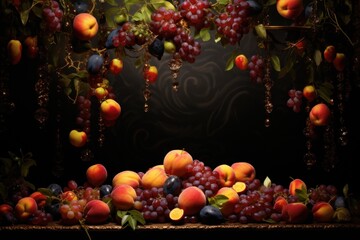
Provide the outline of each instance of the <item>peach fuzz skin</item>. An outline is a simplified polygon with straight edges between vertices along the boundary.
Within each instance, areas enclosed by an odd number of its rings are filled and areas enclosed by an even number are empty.
[[[168,177],[164,169],[158,166],[148,169],[141,178],[141,184],[143,188],[148,189],[152,188],[153,187],[162,187]]]
[[[20,221],[25,221],[31,217],[38,209],[38,207],[35,199],[31,197],[22,197],[17,203],[14,208],[15,214]]]
[[[296,194],[296,189],[301,190],[304,188],[306,191],[307,187],[304,181],[300,179],[294,179],[290,182],[289,187],[289,194],[295,196]]]
[[[287,19],[294,20],[301,15],[304,10],[303,0],[277,0],[276,5],[277,12],[283,17]]]
[[[312,107],[309,113],[309,118],[311,123],[315,126],[324,126],[328,124],[330,119],[331,113],[331,112],[327,104],[323,103],[318,103]]]
[[[313,220],[316,222],[331,222],[333,218],[335,211],[331,204],[327,202],[321,201],[316,203],[315,203],[312,208],[312,210]]]
[[[109,205],[104,202],[103,201],[98,199],[93,199],[95,200],[91,200],[85,205],[84,210],[84,217],[85,221],[89,224],[101,224],[106,223],[109,218],[110,214],[110,209]]]
[[[233,212],[235,204],[239,202],[239,196],[237,192],[231,187],[223,187],[218,190],[218,191],[215,195],[215,196],[222,195],[226,196],[229,199],[221,206],[220,210],[221,212],[225,217],[229,215]]]
[[[163,164],[165,172],[169,175],[175,175],[179,177],[180,177],[184,176],[187,172],[187,165],[192,163],[193,162],[193,158],[187,151],[179,149],[176,149],[169,151],[165,156],[163,160]]]
[[[288,223],[296,224],[301,223],[307,222],[306,221],[308,217],[308,209],[306,205],[304,203],[300,202],[292,202],[294,203],[289,203],[283,206],[282,213],[282,219]]]
[[[229,187],[233,186],[236,181],[236,178],[234,170],[232,167],[226,164],[221,164],[214,168],[214,171],[218,173],[219,175],[220,186],[223,187]]]
[[[130,170],[125,170],[116,174],[113,178],[112,182],[112,186],[115,187],[118,185],[123,184],[127,184],[135,188],[139,186],[140,186],[141,180],[141,179],[138,173],[135,172]]]
[[[203,191],[197,187],[193,186],[185,188],[179,195],[178,198],[178,202],[179,208],[180,208],[184,210],[184,214],[188,216],[194,215],[199,213],[202,208],[206,205],[207,201],[206,197]]]
[[[79,13],[74,17],[73,24],[73,30],[74,34],[78,39],[86,41],[91,39],[96,36],[99,27],[98,24],[97,19],[92,15],[88,13]]]
[[[120,116],[121,112],[121,107],[118,102],[117,102],[113,99],[107,99],[103,101],[100,106],[101,113],[104,119],[110,121],[115,120]]]
[[[136,196],[137,196],[135,189],[129,185],[125,184],[121,184],[119,185],[113,189],[110,195],[112,204],[118,210],[128,210],[132,208],[134,204]]]
[[[247,162],[236,162],[231,165],[232,169],[233,168],[235,175],[236,182],[237,181],[241,181],[243,182],[247,181],[251,181],[255,179],[256,175],[256,171],[253,165]]]
[[[105,166],[101,164],[94,164],[87,168],[86,175],[88,183],[93,187],[98,187],[102,185],[106,180],[108,175],[107,170]]]

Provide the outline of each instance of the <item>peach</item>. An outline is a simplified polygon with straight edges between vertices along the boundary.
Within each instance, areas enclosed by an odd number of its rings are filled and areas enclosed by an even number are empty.
[[[101,200],[97,199],[93,199],[86,203],[86,204],[83,211],[84,218],[86,222],[86,223],[95,225],[98,224],[102,224],[106,223],[110,216],[110,208],[108,204]]]
[[[33,198],[34,198],[37,203],[38,207],[44,207],[46,205],[47,201],[47,196],[42,193],[38,191],[34,191],[36,192],[31,193],[29,196]]]
[[[282,213],[282,217],[285,222],[294,224],[303,223],[308,219],[309,211],[307,207],[304,203],[300,202],[292,202],[283,206]]]
[[[37,36],[29,36],[24,40],[24,44],[26,47],[26,52],[28,57],[31,58],[36,58],[34,57],[38,56],[39,50],[38,44],[38,40]]]
[[[114,58],[110,61],[109,66],[109,70],[112,74],[117,75],[121,73],[123,69],[123,61],[121,59],[117,58]]]
[[[22,55],[22,44],[19,40],[15,39],[13,39],[9,41],[7,45],[7,51],[10,59],[10,63],[13,65],[15,65],[19,63],[21,59]]]
[[[219,175],[219,182],[221,187],[229,187],[233,186],[236,181],[236,178],[234,170],[232,167],[226,164],[222,164],[215,167],[213,171],[217,172]]]
[[[97,163],[99,164],[94,164],[88,167],[87,171],[86,169],[86,174],[87,182],[93,187],[98,187],[102,185],[106,180],[108,176],[108,173],[106,168],[103,164]]]
[[[15,216],[21,221],[25,221],[29,219],[38,209],[38,206],[34,198],[30,197],[22,197],[17,203],[14,208]]]
[[[249,62],[247,57],[243,54],[240,54],[236,56],[234,60],[236,66],[241,70],[246,70],[248,68],[248,64]]]
[[[87,134],[83,131],[81,131],[74,129],[72,130],[71,130],[69,134],[69,138],[70,144],[74,146],[75,147],[81,147],[85,145],[87,141]]]
[[[256,172],[254,166],[251,164],[247,162],[236,162],[231,165],[232,169],[233,168],[235,175],[235,177],[236,181],[240,181],[244,182],[246,181],[250,181],[254,180],[256,176]]]
[[[78,200],[78,198],[75,192],[71,190],[67,190],[67,191],[62,192],[60,196],[61,200],[67,201],[69,202],[73,200]]]
[[[337,71],[343,71],[345,67],[345,64],[346,58],[344,53],[336,53],[336,55],[333,61],[333,64],[334,66]]]
[[[173,149],[166,154],[163,160],[163,164],[166,174],[171,175],[175,175],[179,177],[183,177],[187,172],[187,165],[192,164],[193,162],[193,158],[190,153],[182,149]]]
[[[323,201],[319,201],[314,204],[311,211],[312,211],[313,219],[316,222],[331,222],[333,218],[335,211],[332,205],[328,202]]]
[[[113,189],[110,195],[112,205],[118,210],[122,210],[124,211],[133,208],[137,195],[135,189],[131,186],[127,184],[121,184],[119,185]]]
[[[336,56],[336,50],[334,46],[332,45],[328,45],[325,49],[323,53],[324,59],[327,62],[332,63]]]
[[[303,97],[309,101],[309,102],[313,102],[316,98],[317,97],[317,93],[315,88],[314,85],[306,85],[303,89]]]
[[[288,202],[286,198],[282,196],[278,196],[275,200],[274,202],[273,209],[275,211],[279,213],[282,213],[282,208],[283,210],[284,206],[288,204]]]
[[[141,181],[141,179],[138,173],[135,172],[130,170],[125,170],[116,174],[113,178],[112,182],[112,186],[115,187],[118,185],[123,184],[127,184],[135,188],[136,188],[140,185]]]
[[[287,19],[294,20],[301,15],[304,10],[304,7],[303,0],[277,0],[276,5],[277,12],[283,17]]]
[[[88,13],[84,12],[86,13],[80,13],[75,16],[73,20],[73,32],[76,37],[80,40],[88,41],[95,37],[98,31],[99,26],[97,20],[92,14]]]
[[[327,104],[323,103],[318,103],[312,107],[309,113],[309,118],[311,123],[315,126],[324,126],[328,124],[331,116],[331,112]]]
[[[103,101],[100,106],[101,113],[104,119],[109,121],[114,120],[118,118],[121,112],[121,107],[118,102],[117,102],[113,99],[107,99]]]
[[[229,199],[221,205],[220,210],[221,212],[225,217],[228,216],[234,212],[234,207],[239,201],[239,196],[237,192],[231,187],[221,187],[214,196],[223,195],[225,196]]]
[[[183,209],[186,216],[190,216],[198,214],[202,208],[206,205],[207,201],[205,194],[201,189],[195,186],[191,186],[182,190],[178,197],[178,204],[179,208]]]
[[[307,191],[307,187],[304,181],[300,179],[296,178],[298,179],[294,179],[290,182],[289,187],[289,194],[293,196],[297,195],[296,194],[296,190],[304,191],[305,192]]]
[[[149,189],[153,187],[163,187],[164,184],[168,176],[163,168],[159,166],[155,166],[147,170],[144,174],[141,179],[141,186],[146,189]]]

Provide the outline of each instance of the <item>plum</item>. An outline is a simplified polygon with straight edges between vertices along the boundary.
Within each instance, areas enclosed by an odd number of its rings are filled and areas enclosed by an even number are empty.
[[[47,188],[56,196],[59,196],[62,192],[62,188],[59,184],[55,183],[51,183]]]
[[[96,54],[94,54],[90,56],[87,63],[87,71],[91,74],[95,74],[99,73],[102,67],[104,62],[104,58],[100,55]]]
[[[103,197],[108,195],[111,194],[112,189],[113,189],[111,185],[107,184],[102,184],[104,185],[101,185],[99,189],[100,191],[100,196]]]
[[[163,187],[163,190],[165,194],[171,194],[175,196],[179,195],[181,191],[182,187],[182,182],[180,178],[178,176],[174,175],[170,175],[166,180]]]
[[[212,205],[207,205],[203,207],[200,212],[200,219],[201,223],[209,225],[214,225],[223,223],[225,220],[225,219],[220,210],[220,209]]]

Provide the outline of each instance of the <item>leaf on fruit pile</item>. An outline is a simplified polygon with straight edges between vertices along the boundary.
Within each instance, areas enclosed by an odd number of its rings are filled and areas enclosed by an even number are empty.
[[[221,208],[223,204],[227,202],[229,198],[227,196],[223,195],[215,195],[217,196],[209,197],[208,200],[209,204],[218,208]]]
[[[263,24],[259,24],[254,27],[254,28],[258,36],[262,39],[266,39],[267,37],[267,33],[265,28]]]
[[[117,213],[117,217],[121,219],[120,225],[125,228],[127,227],[131,227],[134,231],[137,228],[138,224],[139,223],[143,225],[145,225],[145,220],[143,216],[138,210],[134,210],[124,211],[118,210]]]
[[[307,188],[303,186],[302,189],[296,189],[295,192],[296,196],[297,196],[299,201],[305,203],[303,204],[307,204],[307,203],[309,200],[309,196],[307,192]]]
[[[317,49],[314,53],[314,59],[316,66],[319,66],[322,61],[322,55],[321,51]]]
[[[271,187],[272,183],[269,177],[267,176],[264,181],[263,184],[265,187]]]
[[[227,71],[231,70],[234,66],[234,61],[237,55],[238,54],[234,51],[227,61],[226,64],[225,72],[226,71]]]
[[[280,72],[281,70],[281,66],[279,57],[276,55],[272,55],[271,58],[271,63],[275,71]]]
[[[330,83],[328,82],[324,82],[319,86],[318,91],[319,96],[326,102],[329,103],[331,102],[331,97],[333,93],[333,90],[334,86]]]

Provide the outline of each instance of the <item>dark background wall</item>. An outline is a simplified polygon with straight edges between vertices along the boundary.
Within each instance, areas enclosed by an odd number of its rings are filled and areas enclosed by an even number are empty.
[[[347,115],[350,140],[347,146],[338,148],[338,155],[333,168],[329,171],[323,168],[323,145],[317,144],[315,151],[318,155],[317,163],[313,169],[308,170],[303,160],[306,147],[303,131],[305,126],[306,112],[295,113],[286,106],[288,90],[292,88],[303,89],[304,70],[301,65],[295,66],[297,70],[296,82],[288,78],[279,80],[273,75],[272,101],[274,105],[274,109],[270,116],[271,123],[270,127],[265,127],[264,86],[250,81],[247,70],[243,72],[235,68],[230,71],[225,71],[225,64],[234,47],[223,47],[210,41],[202,44],[202,52],[193,64],[184,62],[179,75],[179,92],[174,92],[171,87],[172,79],[168,65],[169,55],[164,55],[161,61],[153,57],[150,62],[157,66],[159,71],[158,81],[149,87],[152,93],[149,112],[144,112],[144,103],[143,92],[145,86],[141,70],[134,67],[134,59],[128,58],[124,59],[124,70],[119,76],[110,79],[116,93],[116,97],[122,108],[122,113],[114,126],[105,130],[105,143],[100,146],[95,132],[88,147],[93,155],[93,159],[86,161],[80,160],[84,150],[73,148],[68,141],[68,133],[75,126],[76,108],[67,98],[53,87],[48,110],[50,114],[49,121],[40,128],[34,118],[34,113],[37,108],[35,89],[37,62],[22,61],[18,66],[9,68],[10,77],[9,86],[10,99],[15,103],[15,110],[6,115],[0,135],[2,157],[10,150],[18,154],[20,149],[25,153],[31,151],[38,164],[31,170],[30,179],[37,184],[43,186],[51,182],[65,183],[69,179],[84,181],[86,168],[95,163],[103,163],[109,169],[109,182],[116,173],[123,170],[145,171],[154,165],[161,164],[166,153],[173,149],[186,149],[193,157],[212,167],[225,163],[230,164],[237,161],[247,161],[255,166],[258,178],[262,180],[268,175],[275,183],[287,185],[290,178],[303,178],[312,185],[323,183],[341,186],[346,183],[355,181],[358,168],[358,154],[359,140],[357,136],[359,132],[357,112],[358,102],[358,86],[354,85],[347,103]],[[241,41],[239,50],[249,57],[259,52],[255,36],[250,32]],[[284,40],[288,37],[286,32],[278,32],[278,37]]]

